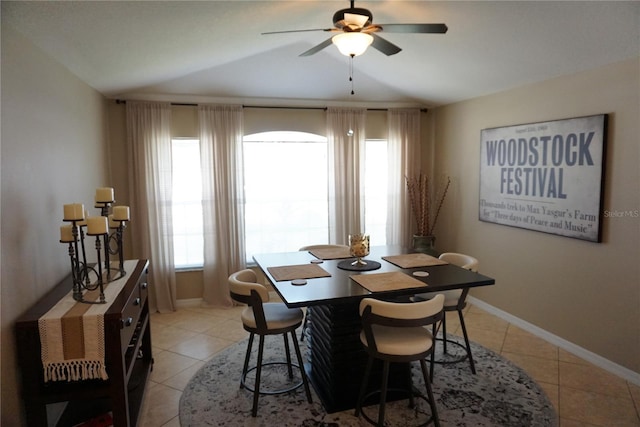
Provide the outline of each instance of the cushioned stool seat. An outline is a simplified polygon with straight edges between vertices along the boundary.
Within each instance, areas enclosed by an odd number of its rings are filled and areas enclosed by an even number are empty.
[[[265,303],[263,306],[264,316],[266,320],[266,325],[268,329],[278,329],[294,327],[295,328],[302,320],[300,315],[303,311],[296,309],[290,309],[283,304],[279,303]],[[257,329],[257,323],[255,317],[254,312],[252,307],[247,307],[242,311],[241,318],[243,324],[250,328]]]

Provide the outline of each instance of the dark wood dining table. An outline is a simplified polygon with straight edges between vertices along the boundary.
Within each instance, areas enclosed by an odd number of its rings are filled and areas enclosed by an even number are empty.
[[[263,254],[255,255],[253,258],[284,303],[289,307],[307,307],[308,329],[309,362],[306,367],[311,382],[328,413],[354,408],[366,362],[367,355],[359,339],[361,327],[359,311],[360,300],[367,297],[397,301],[407,301],[410,296],[420,293],[433,293],[454,289],[466,289],[494,284],[495,280],[487,276],[450,264],[403,268],[383,258],[411,252],[396,246],[373,247],[365,260],[378,268],[372,270],[346,269],[353,259],[345,258],[320,260],[309,251]],[[381,273],[397,274],[398,271],[420,281],[401,288],[370,291],[356,281],[375,277],[356,277],[360,275],[377,275]],[[317,266],[325,277],[306,278],[289,276],[288,280],[283,280],[281,275],[275,273],[278,268],[289,267],[302,267],[310,264]],[[404,370],[407,366],[397,366],[397,370]]]

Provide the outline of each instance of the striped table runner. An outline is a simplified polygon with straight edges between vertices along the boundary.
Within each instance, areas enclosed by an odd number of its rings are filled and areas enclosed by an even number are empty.
[[[105,364],[104,316],[113,301],[125,286],[128,276],[126,275],[105,285],[104,289],[106,304],[88,304],[74,301],[72,290],[38,320],[41,348],[41,357],[44,369],[44,381],[73,381],[95,379],[108,379]],[[99,290],[84,293],[84,299],[90,301],[99,301]],[[125,261],[124,268],[126,272],[133,272],[138,260]]]

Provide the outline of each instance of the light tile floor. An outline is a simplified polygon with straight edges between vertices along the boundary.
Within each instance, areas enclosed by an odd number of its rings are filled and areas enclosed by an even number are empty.
[[[640,427],[640,388],[561,349],[475,306],[469,306],[466,311],[465,318],[470,339],[504,356],[529,373],[547,393],[559,416],[560,427],[589,427],[593,426]],[[207,360],[230,345],[247,337],[239,319],[242,306],[230,309],[184,308],[170,314],[153,314],[151,318],[152,339],[155,363],[149,382],[140,423],[142,427],[180,427],[178,413],[180,396],[188,381]],[[456,313],[448,313],[448,332],[458,333],[459,325]]]

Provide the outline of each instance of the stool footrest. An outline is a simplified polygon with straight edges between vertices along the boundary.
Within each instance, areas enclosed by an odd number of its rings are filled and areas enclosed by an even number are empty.
[[[301,377],[300,381],[295,383],[288,387],[276,390],[262,390],[262,383],[261,385],[259,395],[274,395],[283,394],[294,390],[305,384]],[[248,371],[241,377],[241,388],[244,388],[252,392],[256,392],[254,388],[246,383],[246,378],[249,373],[257,369],[257,365],[247,370]],[[282,365],[286,366],[290,365],[286,362],[271,362],[267,363],[263,363],[262,366],[263,369],[268,366],[278,365]],[[297,363],[291,363],[291,367],[301,369]]]
[[[434,358],[434,363],[444,365],[458,363],[468,359],[469,355],[468,355],[466,347],[462,344],[456,341],[450,340],[451,339],[446,339],[447,344],[454,345],[463,349],[465,353],[448,360],[439,360]],[[444,339],[440,338],[436,338],[436,341],[445,341]],[[442,353],[448,355],[452,355],[448,353]]]
[[[388,388],[388,392],[400,392],[407,395],[412,394],[413,396],[421,399],[428,403],[429,401],[425,395],[421,393],[414,387],[411,391],[406,389],[392,388]],[[365,404],[363,404],[359,411],[362,416],[366,421],[375,426],[378,425],[377,421],[368,416],[364,410]],[[370,392],[363,397],[363,402],[367,402],[368,399],[377,394],[381,394],[381,390],[375,390]],[[421,427],[429,425],[433,422],[433,414],[423,423],[419,424],[414,427]],[[409,404],[406,406],[409,408],[415,407],[415,403],[414,405]],[[368,406],[377,405],[374,403],[370,403]],[[379,405],[380,401],[376,404]]]

